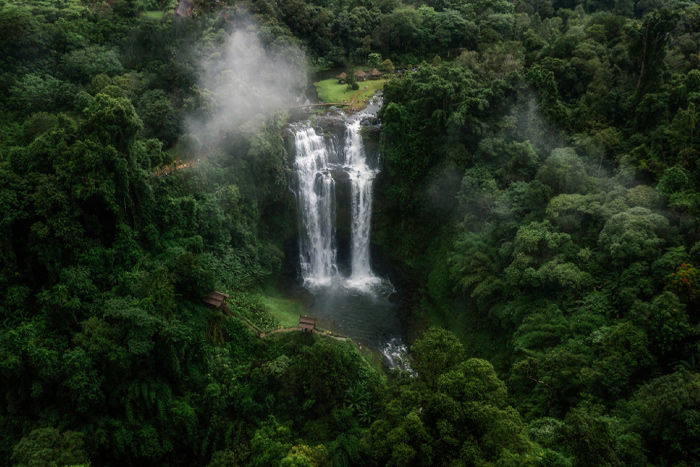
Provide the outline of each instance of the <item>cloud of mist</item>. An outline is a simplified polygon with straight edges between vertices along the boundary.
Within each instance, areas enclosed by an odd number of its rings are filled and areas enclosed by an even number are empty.
[[[426,177],[423,196],[432,212],[451,216],[452,221],[459,223],[468,215],[471,219],[484,219],[484,212],[497,214],[501,220],[515,220],[517,212],[523,212],[513,200],[526,196],[523,183],[532,183],[537,177],[537,173],[556,149],[571,148],[584,166],[588,177],[579,192],[607,194],[611,197],[624,196],[627,190],[641,183],[623,167],[616,168],[607,153],[607,147],[599,141],[605,140],[589,134],[568,135],[543,118],[534,90],[524,86],[503,116],[503,120],[494,125],[480,137],[478,149],[468,149],[461,144],[444,147],[448,152],[443,163],[432,168]],[[484,167],[499,185],[499,193],[486,194],[472,203],[456,203],[463,189],[462,185],[465,175],[465,169]],[[463,136],[461,127],[448,128],[448,140],[460,141]],[[528,158],[529,151],[515,146],[528,142],[536,157]],[[641,198],[642,189],[638,189],[636,198]],[[607,139],[613,139],[614,134]]]
[[[216,47],[212,53],[200,63],[201,71],[199,85],[207,103],[187,120],[188,131],[201,140],[211,143],[219,139],[244,122],[262,115],[269,116],[296,104],[303,95],[306,82],[306,60],[303,52],[297,47],[278,39],[270,46],[265,48],[254,25],[238,27],[221,46]]]

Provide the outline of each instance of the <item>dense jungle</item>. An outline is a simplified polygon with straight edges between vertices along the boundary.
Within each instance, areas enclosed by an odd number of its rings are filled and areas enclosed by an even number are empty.
[[[700,466],[700,108],[700,1],[691,0],[180,0],[0,0],[0,466],[281,466],[285,467],[418,466],[469,467]],[[350,307],[312,288],[318,252],[331,254],[323,275],[381,280],[386,294],[384,308],[361,301]],[[301,314],[319,316],[316,332],[272,332],[294,329]],[[225,294],[225,306],[204,303],[213,290]],[[316,218],[323,201],[331,226]]]

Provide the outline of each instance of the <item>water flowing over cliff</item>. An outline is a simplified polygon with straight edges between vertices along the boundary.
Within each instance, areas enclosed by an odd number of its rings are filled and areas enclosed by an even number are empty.
[[[368,290],[371,285],[381,281],[373,274],[370,262],[370,237],[373,197],[373,181],[379,170],[369,163],[361,133],[363,114],[348,120],[345,124],[342,147],[334,137],[320,137],[312,126],[301,125],[295,132],[295,146],[296,156],[294,166],[296,178],[296,193],[298,204],[300,267],[304,284],[310,287],[328,285],[335,279],[343,280],[345,286]],[[336,238],[336,183],[333,173],[340,173],[350,183],[350,275],[344,278],[339,272]]]
[[[300,268],[305,284],[312,285],[328,284],[337,273],[335,237],[335,183],[331,173],[330,153],[332,154],[323,138],[317,135],[313,128],[305,127],[298,130],[295,135],[296,158],[294,166],[297,179],[297,189],[300,248]]]
[[[367,149],[364,132],[378,129],[375,114],[365,113],[348,117],[339,117],[321,121],[297,123],[293,126],[295,159],[293,188],[296,196],[299,233],[299,270],[304,286],[315,296],[310,312],[317,316],[321,325],[335,329],[362,343],[382,351],[391,367],[397,365],[405,351],[401,338],[401,324],[392,295],[396,291],[391,283],[374,272],[372,267],[371,228],[375,179],[381,170],[377,151]]]

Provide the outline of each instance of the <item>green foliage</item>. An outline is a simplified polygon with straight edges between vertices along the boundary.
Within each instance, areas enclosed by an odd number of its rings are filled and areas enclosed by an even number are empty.
[[[85,448],[82,434],[69,431],[62,433],[53,428],[34,429],[30,434],[22,439],[15,447],[12,459],[14,465],[18,467],[40,466],[60,466],[69,465],[73,466],[89,464]]]
[[[660,248],[664,243],[663,236],[669,228],[668,220],[662,216],[654,213],[645,208],[636,207],[615,215],[608,220],[600,234],[598,243],[614,261],[629,261],[644,258],[650,259],[658,255]]]
[[[700,455],[696,444],[689,439],[697,428],[698,404],[698,374],[681,371],[653,379],[646,384],[623,406],[622,413],[630,417],[631,425],[641,436],[645,446],[649,451],[649,457],[658,463],[663,459],[670,462],[691,464],[697,462]]]
[[[698,289],[698,280],[700,280],[700,274],[696,268],[691,264],[682,263],[678,268],[677,271],[668,276],[668,288],[680,296],[689,301],[693,301],[700,297],[700,292]]]
[[[10,103],[15,109],[24,112],[31,112],[52,111],[56,109],[60,97],[62,83],[54,77],[49,75],[42,76],[35,74],[27,74],[10,89],[11,98]]]
[[[14,124],[2,119],[0,246],[1,386],[5,404],[0,412],[0,463],[21,465],[136,464],[208,463],[215,452],[223,452],[237,440],[249,441],[256,428],[278,406],[268,401],[278,396],[265,387],[251,393],[254,354],[262,347],[258,357],[275,361],[284,345],[259,343],[242,322],[200,306],[202,295],[213,289],[234,291],[233,297],[244,295],[280,270],[283,244],[294,216],[279,215],[286,201],[287,179],[286,159],[279,136],[281,121],[264,119],[244,128],[232,128],[231,144],[188,172],[159,178],[152,172],[170,158],[162,150],[180,137],[179,121],[184,100],[205,100],[201,93],[175,91],[156,76],[155,69],[174,69],[179,56],[159,51],[158,64],[131,49],[126,35],[136,37],[149,24],[136,19],[136,3],[127,1],[90,10],[76,4],[40,3],[20,8],[0,6],[0,22],[22,24],[36,35],[30,42],[17,35],[15,44],[3,42],[1,87],[6,91],[1,107]],[[200,40],[203,24],[189,29],[163,21],[172,46]],[[256,302],[241,300],[241,312],[270,316]],[[227,459],[249,459],[248,449],[234,451]]]
[[[582,161],[576,154],[573,148],[560,148],[553,151],[549,158],[546,159],[543,165],[537,173],[537,179],[552,188],[555,194],[566,193],[578,193],[585,189],[587,174]]]
[[[447,332],[433,328],[412,347],[413,367],[434,370],[428,377],[422,376],[394,381],[390,389],[391,399],[384,412],[372,426],[363,441],[376,461],[384,465],[423,465],[427,464],[470,465],[486,462],[512,462],[516,464],[524,461],[530,448],[522,433],[522,423],[516,411],[507,405],[507,393],[504,383],[499,380],[489,362],[476,359],[465,360],[459,351],[455,352],[456,338]],[[437,357],[438,365],[428,366],[427,358]],[[430,355],[420,353],[424,349],[432,349]]]
[[[431,328],[424,335],[422,339],[414,344],[412,351],[416,355],[412,361],[413,367],[423,381],[430,386],[434,386],[437,382],[438,376],[453,368],[456,363],[464,359],[462,346],[453,334],[440,328]]]
[[[391,74],[394,73],[395,69],[393,62],[389,59],[385,59],[381,64],[382,69],[387,73]]]
[[[428,321],[424,334],[410,346],[413,372],[397,372],[385,380],[348,344],[292,332],[258,340],[238,317],[268,331],[299,313],[260,295],[282,271],[285,244],[295,233],[294,208],[288,195],[289,159],[280,137],[285,116],[237,122],[215,135],[183,128],[182,122],[211,119],[223,97],[197,85],[201,59],[219,54],[232,26],[242,27],[240,8],[227,2],[193,1],[187,18],[152,12],[175,6],[168,1],[65,2],[8,0],[0,4],[0,355],[0,465],[452,465],[697,465],[700,403],[697,271],[698,178],[699,12],[693,3],[521,1],[356,2],[288,0],[248,2],[255,29],[272,56],[294,42],[319,68],[364,63],[398,75],[385,89],[380,149],[384,172],[376,179],[373,239],[396,270],[410,323]],[[227,291],[234,318],[200,306],[201,297],[211,289]],[[157,177],[163,167],[177,160],[200,160],[194,167]],[[346,87],[323,80],[318,90],[346,101]],[[430,326],[432,318],[455,327],[456,334]]]
[[[147,137],[157,138],[164,142],[166,146],[172,145],[175,141],[178,135],[178,125],[176,113],[172,104],[166,95],[162,90],[156,89],[157,90],[148,91],[143,94],[139,102],[139,113],[146,129],[145,133]]]
[[[627,433],[620,428],[617,419],[600,415],[600,407],[574,409],[567,415],[562,433],[568,449],[575,457],[574,466],[612,465],[648,465],[638,435]]]
[[[75,50],[67,54],[62,61],[62,67],[63,71],[68,78],[84,83],[88,82],[94,76],[100,73],[110,76],[119,75],[124,71],[118,55],[114,50],[109,50],[99,46],[92,46],[79,50]]]
[[[497,335],[509,344],[497,350],[477,338],[463,342],[470,352],[505,360],[499,374],[506,375],[518,410],[529,420],[553,417],[559,424],[542,446],[557,451],[550,461],[576,465],[657,465],[659,456],[649,450],[644,434],[631,423],[631,413],[611,413],[651,378],[681,368],[697,368],[697,301],[693,292],[693,268],[687,248],[695,242],[697,214],[697,166],[696,83],[695,61],[673,40],[698,36],[697,27],[681,16],[697,17],[697,8],[675,11],[660,4],[634,13],[631,5],[616,5],[614,12],[594,2],[579,6],[545,2],[501,6],[497,4],[449,5],[434,2],[411,11],[398,8],[381,22],[375,37],[383,53],[401,48],[433,14],[453,8],[466,20],[478,24],[479,48],[459,52],[459,59],[425,66],[385,89],[382,150],[389,181],[384,182],[380,239],[391,256],[404,264],[410,278],[422,286],[415,314],[458,327],[459,335]],[[416,463],[422,452],[416,443],[396,450],[395,458]],[[450,57],[447,47],[420,58]],[[444,201],[439,209],[428,202],[437,192]],[[664,462],[694,462],[685,458],[664,456]],[[456,173],[459,183],[448,183],[445,172]],[[460,91],[440,93],[461,80]],[[686,436],[694,432],[690,425],[684,425]],[[425,96],[426,89],[442,99]],[[463,102],[480,104],[462,108]]]
[[[375,53],[373,53],[368,55],[368,59],[367,63],[370,68],[378,68],[381,66],[382,58],[381,54]]]

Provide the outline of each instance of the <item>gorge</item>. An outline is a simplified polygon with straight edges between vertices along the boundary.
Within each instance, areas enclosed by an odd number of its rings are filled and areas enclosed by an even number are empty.
[[[379,154],[374,151],[366,151],[362,128],[379,128],[372,110],[355,115],[332,117],[329,124],[316,124],[316,128],[308,121],[294,125],[294,146],[295,154],[293,188],[296,196],[299,236],[299,272],[304,285],[315,297],[309,311],[323,324],[384,353],[390,365],[394,364],[398,353],[404,349],[401,339],[401,325],[392,295],[396,292],[391,282],[373,273],[371,261],[370,240],[373,200],[373,183],[381,168]],[[341,230],[350,232],[345,254],[339,254],[338,229],[342,222]]]

